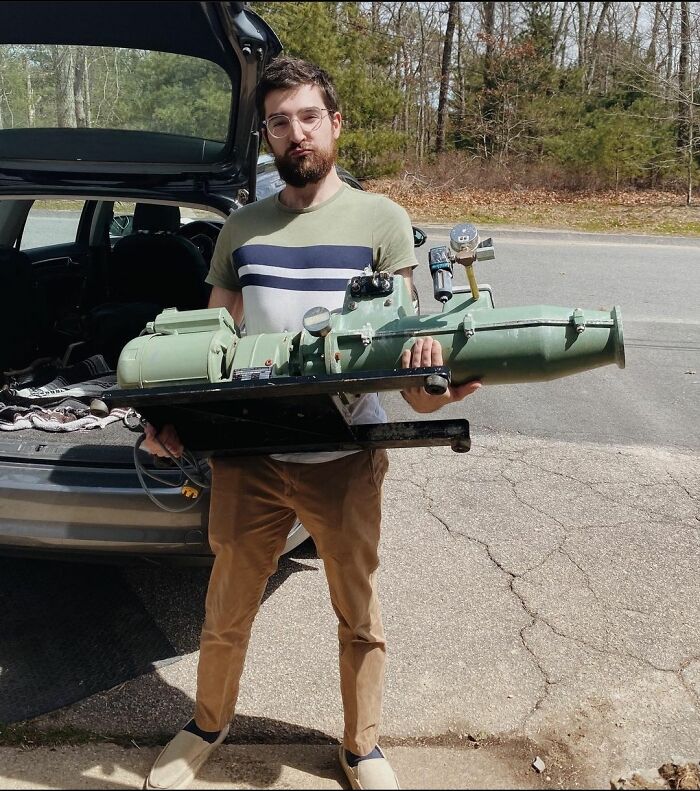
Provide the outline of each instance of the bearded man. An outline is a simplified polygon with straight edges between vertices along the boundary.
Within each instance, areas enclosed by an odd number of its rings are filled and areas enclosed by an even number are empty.
[[[270,575],[275,571],[288,534],[297,516],[311,535],[324,565],[332,605],[339,621],[340,682],[345,724],[339,760],[353,788],[378,789],[399,788],[396,776],[377,742],[382,698],[386,646],[376,589],[381,513],[381,490],[388,463],[385,449],[363,451],[279,454],[271,456],[211,459],[212,482],[208,540],[215,555],[206,601],[206,616],[201,636],[194,717],[162,751],[147,780],[147,789],[185,788],[215,747],[225,740],[234,711],[252,624]],[[209,307],[225,307],[247,334],[300,331],[304,312],[321,304],[331,310],[342,307],[348,280],[368,269],[405,277],[410,291],[415,260],[412,226],[406,211],[386,197],[350,188],[342,182],[334,168],[342,122],[336,92],[327,73],[313,64],[293,58],[280,58],[269,64],[257,88],[257,105],[264,138],[286,185],[279,194],[247,205],[229,216],[219,236],[207,282],[213,286]],[[478,382],[455,387],[438,397],[420,388],[404,391],[403,396],[416,412],[431,412],[477,390]],[[442,349],[432,338],[420,338],[403,356],[402,367],[442,365]],[[386,422],[377,394],[366,394],[352,404],[353,424]],[[159,455],[182,452],[182,447],[172,427],[165,427],[156,438],[153,428],[144,447]]]

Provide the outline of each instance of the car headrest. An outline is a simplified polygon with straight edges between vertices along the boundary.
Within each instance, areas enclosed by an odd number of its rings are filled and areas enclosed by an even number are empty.
[[[152,232],[163,231],[173,233],[177,232],[180,227],[180,209],[176,206],[161,205],[145,203],[137,203],[134,210],[133,225],[133,232],[145,231]]]

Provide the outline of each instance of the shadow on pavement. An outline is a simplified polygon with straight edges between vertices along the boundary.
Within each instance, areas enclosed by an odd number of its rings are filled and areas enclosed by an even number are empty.
[[[167,639],[140,599],[125,583],[122,570],[115,568],[0,557],[0,723],[18,722],[68,705],[145,673],[154,666],[178,656],[178,652]]]
[[[106,690],[90,699],[80,700],[70,706],[18,724],[21,728],[42,732],[41,744],[60,746],[57,757],[71,751],[70,776],[57,777],[51,761],[31,762],[29,772],[25,760],[17,780],[39,786],[85,788],[133,788],[134,774],[145,777],[160,749],[192,716],[193,701],[188,695],[164,681],[159,674],[151,672],[137,680],[148,692],[148,700],[156,702],[158,727],[140,728],[138,724],[130,733],[118,725],[122,694],[119,689]],[[264,761],[249,754],[231,764],[217,761],[215,753],[197,777],[209,783],[239,783],[262,788],[276,782],[285,766],[343,784],[343,774],[337,763],[335,748],[339,741],[325,732],[263,717],[235,715],[225,745],[279,745],[283,762],[272,760],[268,750]],[[154,625],[166,635],[179,655],[197,651],[210,568],[155,568],[138,566],[122,570],[126,587],[138,595],[154,621]],[[277,572],[270,578],[262,602],[274,594],[291,575],[303,571],[319,572],[318,567],[303,562],[317,557],[313,542],[307,541],[290,555],[281,558]],[[83,721],[80,710],[87,710],[98,696],[103,697],[105,706],[114,706],[116,727],[111,730],[105,722],[94,742],[90,734],[95,732],[88,715]],[[328,755],[320,760],[303,749],[313,745],[329,745]],[[107,765],[100,763],[110,742],[125,749],[109,748],[107,753],[124,757]],[[1,774],[6,778],[13,779],[11,759]],[[84,731],[71,746],[70,730]],[[92,648],[97,654],[108,650],[108,646],[96,644]],[[119,613],[115,611],[102,614],[105,622]],[[302,749],[290,749],[292,745],[303,745]],[[12,672],[23,673],[20,666]],[[84,724],[82,729],[77,726],[82,719]]]
[[[126,578],[133,591],[137,593],[155,621],[178,650],[179,655],[198,651],[200,633],[204,617],[206,592],[210,571],[210,567],[175,568],[138,566],[126,569]],[[306,571],[319,572],[316,567],[303,562],[318,559],[313,540],[309,539],[291,553],[280,558],[277,571],[270,577],[262,600],[262,604],[276,592],[292,574]]]

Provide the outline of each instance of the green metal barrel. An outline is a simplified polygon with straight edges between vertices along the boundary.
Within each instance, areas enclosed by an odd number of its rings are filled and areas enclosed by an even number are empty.
[[[373,328],[366,326],[363,330],[339,328],[330,330],[321,344],[317,339],[302,345],[300,373],[350,373],[373,370],[390,370],[400,367],[402,351],[410,349],[417,338],[431,336],[441,343],[445,363],[450,367],[454,384],[477,378],[488,384],[503,384],[554,379],[612,363],[624,368],[623,330],[618,307],[608,311],[576,311],[570,308],[542,305],[529,307],[457,312],[427,317],[412,317]]]

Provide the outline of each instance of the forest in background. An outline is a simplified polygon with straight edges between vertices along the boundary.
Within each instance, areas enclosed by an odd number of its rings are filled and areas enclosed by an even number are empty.
[[[327,69],[337,82],[346,126],[341,139],[341,163],[362,179],[393,177],[418,186],[454,188],[548,188],[576,190],[674,190],[691,202],[700,164],[699,120],[700,82],[700,4],[683,0],[656,2],[563,2],[251,2],[250,7],[264,17],[280,37],[286,53],[310,59]],[[0,47],[0,128],[49,125],[142,128],[218,138],[228,115],[228,90],[217,69],[201,61],[158,53],[101,52],[92,47]]]
[[[325,2],[321,3],[259,2],[250,3],[276,30],[289,54],[308,58],[327,68],[337,82],[347,126],[341,148],[344,164],[367,178],[401,173],[429,186],[542,187],[581,189],[663,188],[684,191],[690,199],[700,163],[698,132],[700,92],[700,4],[689,2],[601,2]]]

